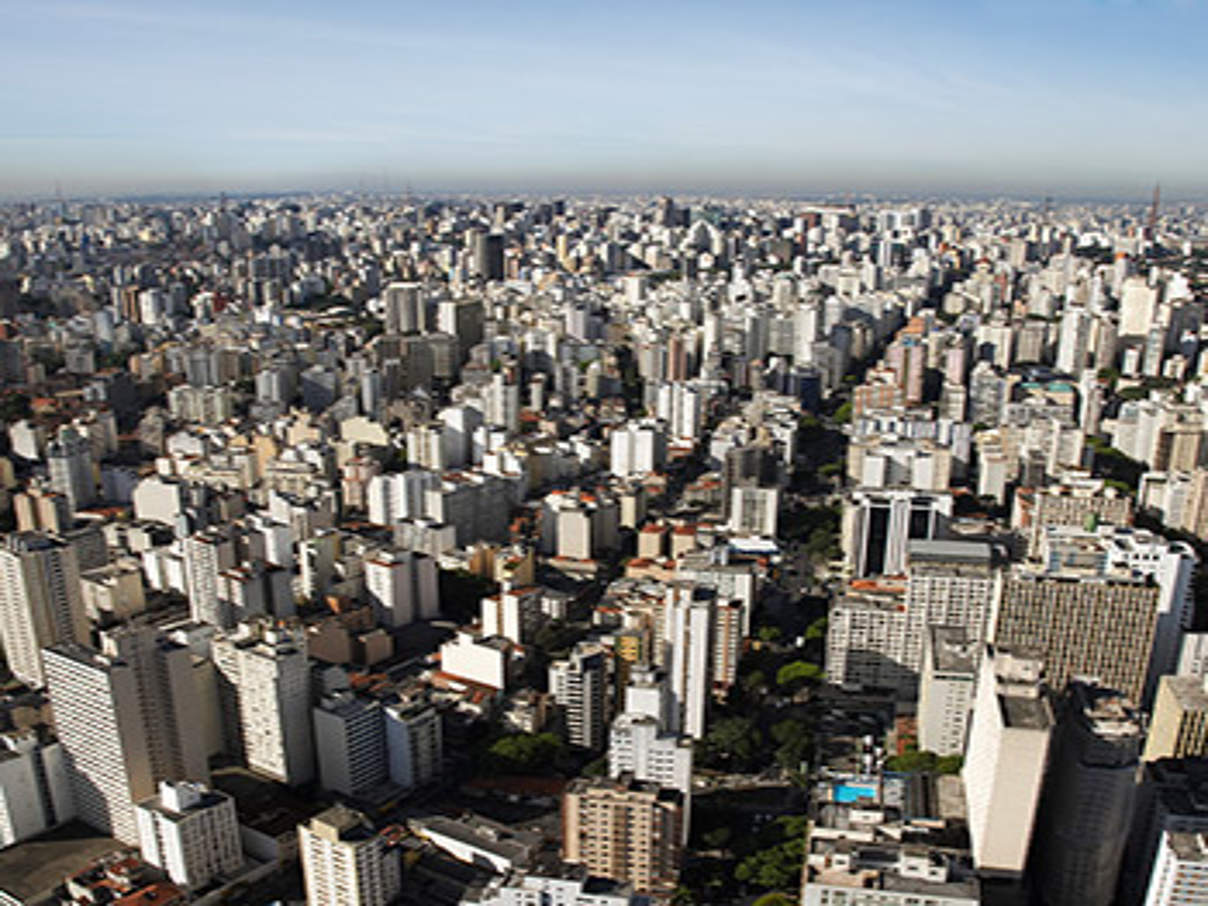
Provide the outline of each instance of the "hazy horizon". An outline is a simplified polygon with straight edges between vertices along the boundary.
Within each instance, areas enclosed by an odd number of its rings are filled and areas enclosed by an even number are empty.
[[[758,2],[738,10],[715,3],[619,4],[569,9],[554,3],[466,4],[453,10],[418,4],[264,2],[250,12],[229,3],[0,2],[12,48],[0,63],[7,116],[0,126],[0,198],[25,198],[343,191],[442,193],[660,193],[774,196],[859,194],[1042,197],[1143,202],[1158,181],[1167,200],[1208,199],[1201,160],[1208,133],[1199,91],[1208,73],[1198,42],[1208,26],[1208,6],[1196,0],[1141,6],[1126,2],[908,4],[854,1],[837,9],[802,3]]]

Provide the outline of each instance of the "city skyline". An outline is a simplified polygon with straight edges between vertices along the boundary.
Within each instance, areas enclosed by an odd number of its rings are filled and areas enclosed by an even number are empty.
[[[168,11],[145,3],[1,3],[14,41],[4,63],[8,120],[0,130],[0,197],[30,197],[341,189],[530,192],[540,191],[799,193],[843,192],[1062,195],[1143,200],[1157,180],[1170,200],[1208,196],[1194,153],[1208,135],[1193,90],[1208,73],[1193,44],[1208,15],[1202,3],[1065,3],[1057,6],[850,3],[842,9],[764,1],[736,15],[712,4],[560,9],[545,3],[450,10],[356,2],[332,12],[315,3],[263,4],[251,13],[227,4],[178,4]]]

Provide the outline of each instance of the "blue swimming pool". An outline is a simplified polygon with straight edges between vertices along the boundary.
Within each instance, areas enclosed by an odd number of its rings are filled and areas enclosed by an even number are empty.
[[[863,799],[876,799],[876,785],[868,784],[836,784],[833,788],[833,800],[838,803],[851,804]]]

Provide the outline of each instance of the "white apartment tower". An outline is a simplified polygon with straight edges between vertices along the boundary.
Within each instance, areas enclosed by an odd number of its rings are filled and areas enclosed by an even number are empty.
[[[243,864],[239,825],[234,800],[229,796],[198,783],[160,781],[158,795],[138,803],[135,812],[143,860],[164,870],[173,882],[189,890],[198,890],[217,880],[233,877]]]
[[[920,749],[942,756],[963,755],[976,686],[978,659],[983,643],[969,638],[963,627],[934,626],[928,630],[919,689],[918,714],[918,740]]]
[[[295,785],[311,781],[315,772],[310,709],[310,672],[305,635],[301,629],[275,626],[262,621],[243,625],[240,633],[216,638],[212,646],[229,752],[242,754],[243,760],[250,769],[286,784]]]
[[[35,533],[9,534],[0,550],[0,635],[9,668],[18,679],[34,687],[45,686],[42,648],[58,643],[87,643],[89,635],[89,627],[82,596],[76,551],[70,545]]]
[[[435,619],[439,614],[438,578],[435,560],[430,557],[410,551],[388,551],[378,553],[364,561],[366,592],[378,623],[391,628],[401,627],[420,620]]]
[[[383,708],[381,701],[359,697],[349,691],[323,698],[313,712],[317,759],[321,786],[326,790],[351,798],[364,794],[385,783],[389,775]]]
[[[207,623],[220,628],[229,628],[234,624],[229,610],[220,597],[220,573],[237,565],[235,547],[231,538],[218,530],[206,530],[190,536],[184,540],[183,545],[186,589],[190,605],[190,616],[194,621]]]

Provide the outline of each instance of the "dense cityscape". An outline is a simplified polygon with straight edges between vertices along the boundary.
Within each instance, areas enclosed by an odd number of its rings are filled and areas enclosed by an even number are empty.
[[[1208,224],[1203,207],[1162,201],[1146,204],[617,197],[237,196],[160,202],[47,201],[0,208],[0,566],[0,644],[0,903],[171,906],[182,903],[517,906],[745,904],[827,906],[1161,906],[1208,903],[1208,587],[1199,568],[1208,535]]]

